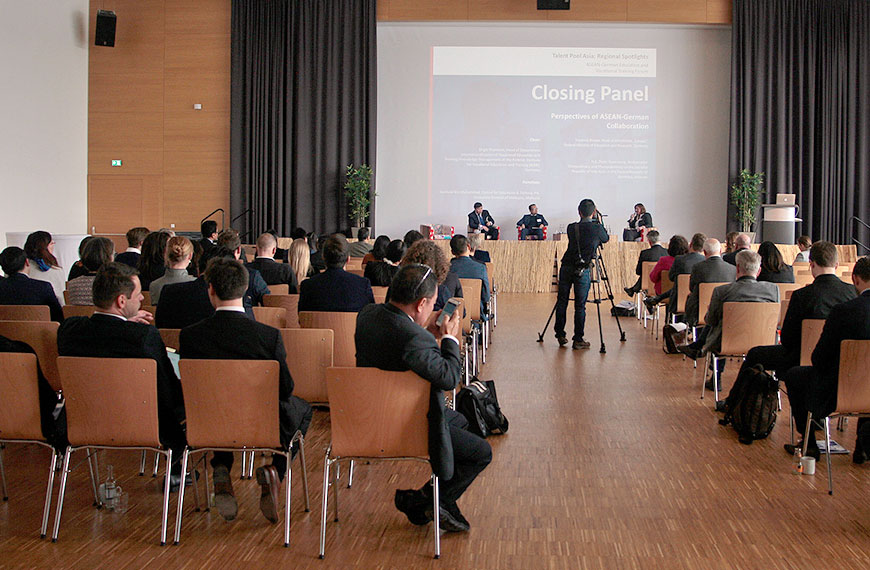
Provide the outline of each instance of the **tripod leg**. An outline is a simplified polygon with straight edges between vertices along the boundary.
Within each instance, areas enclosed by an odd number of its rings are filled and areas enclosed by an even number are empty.
[[[543,343],[545,334],[555,313],[558,304],[558,300],[554,305],[543,329],[539,334],[538,332],[538,338],[536,342]]]

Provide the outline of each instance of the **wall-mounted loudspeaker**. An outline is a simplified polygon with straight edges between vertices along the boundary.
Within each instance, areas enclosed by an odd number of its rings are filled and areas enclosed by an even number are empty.
[[[95,42],[95,46],[103,46],[114,47],[115,41],[116,22],[117,20],[116,15],[113,11],[99,10],[96,17]]]
[[[537,10],[570,10],[570,0],[537,0]]]

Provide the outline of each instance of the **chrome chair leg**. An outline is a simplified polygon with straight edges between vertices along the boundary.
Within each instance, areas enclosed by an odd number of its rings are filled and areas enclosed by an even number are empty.
[[[248,467],[248,477],[246,477],[250,480],[253,479],[254,472],[255,454],[252,450],[250,453]]]
[[[178,545],[180,541],[180,535],[182,522],[183,504],[185,492],[185,484],[182,482],[179,489],[174,538],[173,544]],[[190,450],[186,445],[182,457],[182,462],[181,473],[186,474],[188,465]]]
[[[154,466],[153,465],[152,477],[157,477],[159,470],[159,463],[160,455],[159,453],[155,453]]]
[[[240,479],[242,480],[246,479],[247,467],[247,455],[246,451],[242,450],[241,455],[241,468]]]
[[[146,465],[146,452],[144,449],[141,453],[141,455],[140,466],[138,475],[140,476],[144,476]]]
[[[41,527],[40,532],[40,538],[43,539],[46,537],[49,516],[51,505],[51,498],[55,474],[55,470],[57,465],[57,455],[52,447],[50,451],[51,455],[51,460],[45,500]],[[5,475],[4,478],[4,500],[6,500],[5,483]]]
[[[326,525],[328,502],[328,490],[330,478],[330,449],[328,448],[325,453],[324,466],[321,512],[320,538],[319,553],[319,558],[323,560],[325,553],[325,541]]]
[[[305,512],[310,512],[309,490],[308,483],[307,470],[305,458],[305,454],[304,435],[297,431],[298,435],[300,461],[300,465],[302,472],[303,487],[305,498]]]
[[[96,449],[92,454],[91,450],[86,450],[88,464],[92,490],[94,495],[94,501],[93,505],[98,509],[102,508],[103,504],[99,495],[98,489],[99,469],[97,464]]]
[[[828,490],[829,495],[833,495],[833,483],[832,474],[831,455],[830,451],[831,447],[830,430],[830,418],[825,416],[825,432],[826,452],[825,452],[827,468],[829,491]]]
[[[723,359],[712,354],[713,372],[713,378],[714,398],[715,402],[719,402],[719,393],[720,377],[718,369],[718,361]]]
[[[807,416],[807,420],[803,438],[802,455],[806,455],[807,451],[808,443],[807,436],[811,433],[812,417],[812,412],[808,410]]]
[[[350,460],[350,463],[348,473],[348,477],[347,488],[351,488],[352,486],[354,471],[355,464],[354,460]]]
[[[286,469],[285,482],[286,486],[285,495],[285,517],[284,540],[284,547],[288,549],[290,541],[291,511],[291,491],[292,475],[291,464],[292,458],[292,445],[286,454]],[[306,501],[307,499],[307,488],[306,490]],[[303,464],[303,474],[304,472],[304,462]]]
[[[432,477],[433,497],[433,517],[434,527],[435,549],[434,559],[440,559],[440,499],[439,478],[433,473]]]
[[[334,498],[334,504],[335,502],[334,511],[334,522],[339,522],[339,496],[338,498],[339,490],[338,492],[339,484],[339,471],[337,468],[335,471],[335,477],[333,486]]]
[[[71,447],[69,445],[65,452],[64,458],[62,466],[62,470],[58,501],[53,528],[52,539],[53,544],[57,542],[59,530],[59,526],[61,518],[66,485],[69,471],[69,464],[72,451]]]
[[[707,353],[705,357],[704,366],[704,374],[702,374],[701,393],[701,399],[705,399],[705,384],[706,380],[705,375],[706,375],[707,363],[710,361],[711,353]]]
[[[210,466],[208,460],[208,452],[204,452],[202,458],[203,467],[204,473],[204,487],[205,507],[205,511],[208,512],[210,511],[211,501],[209,475],[209,471]]]
[[[8,500],[8,491],[6,475],[5,470],[4,463],[3,459],[5,446],[0,445],[0,482],[2,482],[2,498],[4,502]]]
[[[168,523],[169,499],[170,494],[172,455],[172,449],[167,449],[164,490],[160,545],[164,546],[166,542],[166,538]],[[179,493],[181,493],[185,485],[183,478],[185,474],[184,470],[182,470],[182,480],[180,484],[180,488]]]

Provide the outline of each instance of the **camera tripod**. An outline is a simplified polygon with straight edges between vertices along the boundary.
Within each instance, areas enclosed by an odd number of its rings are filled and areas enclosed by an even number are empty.
[[[591,296],[588,301],[595,304],[597,317],[600,343],[600,353],[606,353],[601,317],[600,306],[605,299],[609,300],[612,309],[615,308],[614,296],[602,254],[603,245],[599,244],[596,250],[594,258],[589,266],[590,276],[590,292]],[[558,303],[558,299],[552,309],[544,328],[538,335],[537,342],[543,343],[545,334],[555,313]],[[612,311],[615,318],[620,335],[620,341],[624,343],[627,339],[617,315]],[[605,296],[602,298],[602,283]],[[568,301],[573,300],[569,297]],[[573,299],[575,303],[578,301]]]

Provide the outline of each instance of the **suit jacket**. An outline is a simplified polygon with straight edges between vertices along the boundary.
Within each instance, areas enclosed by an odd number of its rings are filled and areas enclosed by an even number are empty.
[[[180,422],[184,419],[184,404],[181,386],[170,361],[158,330],[154,326],[126,321],[109,315],[96,314],[91,317],[73,317],[64,321],[58,331],[58,355],[64,356],[119,358],[150,358],[157,362],[157,397],[160,440],[166,446],[176,450],[186,442]]]
[[[281,443],[289,442],[296,430],[301,428],[305,422],[306,412],[310,413],[310,405],[298,398],[291,397],[294,385],[286,360],[287,356],[281,335],[277,329],[250,319],[246,314],[230,311],[216,311],[209,317],[182,330],[179,339],[179,354],[182,359],[231,359],[254,360],[276,360],[279,364],[279,416],[281,420]]]
[[[258,271],[267,285],[284,284],[288,285],[290,294],[298,294],[298,285],[297,278],[293,269],[288,263],[279,263],[270,258],[258,257],[252,262],[245,265],[249,270],[253,269]]]
[[[603,225],[591,219],[581,219],[580,221],[569,224],[566,230],[568,237],[568,246],[560,263],[576,268],[580,258],[587,262],[591,261],[596,252],[598,245],[606,243],[609,237]]]
[[[357,312],[369,303],[374,303],[373,294],[369,280],[341,269],[335,268],[327,268],[324,272],[313,276],[303,281],[300,285],[299,311],[320,311]]]
[[[781,343],[793,365],[797,366],[800,361],[800,355],[802,332],[802,320],[807,319],[827,319],[833,307],[851,300],[855,298],[857,294],[854,286],[843,282],[834,274],[824,274],[816,277],[813,283],[793,292],[788,307],[781,330]]]
[[[742,249],[736,250],[722,255],[723,260],[728,263],[736,266],[736,255],[744,249],[750,249],[748,248],[744,248]]]
[[[695,325],[699,319],[699,287],[700,283],[714,282],[731,282],[735,280],[736,276],[736,267],[727,263],[719,256],[712,256],[697,264],[692,268],[690,282],[690,293],[686,303],[686,320],[688,324]]]
[[[463,290],[458,276],[454,273],[448,272],[444,282],[439,285],[438,290],[438,295],[433,310],[442,310],[447,300],[452,297],[461,298],[463,297]]]
[[[643,227],[648,228],[653,226],[651,213],[646,212],[637,218],[633,215],[629,218],[628,222],[629,228],[633,229],[637,229],[639,227]]]
[[[678,276],[684,274],[691,274],[693,267],[705,259],[702,254],[694,252],[689,253],[678,256],[674,259],[674,263],[669,270],[669,276],[674,285],[672,291],[669,301],[669,309],[672,314],[677,313],[677,304],[678,288],[677,286]]]
[[[484,219],[482,225],[480,218],[476,212],[474,211],[468,214],[468,227],[474,230],[478,229],[482,226],[486,227],[487,223],[490,222],[495,226],[495,223],[488,210],[483,210],[480,216]]]
[[[454,469],[453,449],[447,423],[443,390],[450,390],[459,385],[461,378],[460,355],[459,344],[449,339],[442,339],[440,347],[432,334],[412,321],[406,314],[396,307],[388,303],[368,306],[361,310],[357,319],[355,335],[356,349],[356,363],[358,367],[375,367],[383,370],[396,371],[411,370],[432,384],[428,416],[429,424],[429,444],[430,462],[435,473],[446,480],[452,478]]]
[[[359,241],[349,244],[348,253],[350,257],[357,257],[361,258],[363,257],[372,250],[373,245],[365,241]]]
[[[210,316],[215,312],[208,296],[208,286],[203,275],[193,281],[166,285],[162,287],[158,304],[156,308],[155,321],[156,326],[160,328],[182,329]]]
[[[398,266],[389,263],[385,261],[375,261],[365,264],[364,277],[369,280],[372,286],[380,286],[389,287],[393,278],[398,271]]]
[[[208,257],[212,249],[216,247],[216,244],[207,238],[202,238],[199,242],[202,248],[204,256]]]
[[[120,263],[127,265],[134,268],[138,268],[138,265],[141,254],[136,252],[128,251],[124,252],[116,255],[114,261]]]
[[[705,321],[709,329],[704,347],[706,351],[718,352],[721,348],[722,325],[724,302],[763,302],[780,303],[779,289],[775,284],[766,282],[758,282],[754,277],[744,276],[733,283],[717,287],[713,293]]]
[[[530,214],[526,214],[516,223],[517,227],[523,225],[527,228],[533,229],[537,229],[549,225],[543,215],[539,214],[534,215]]]
[[[318,250],[310,254],[310,263],[315,273],[319,273],[326,270],[326,266],[322,256],[322,252]]]
[[[52,321],[62,322],[64,320],[61,307],[50,283],[32,279],[23,273],[16,273],[0,281],[0,305],[47,305],[50,310],[50,317]]]
[[[649,248],[645,249],[640,252],[636,266],[636,275],[641,276],[642,268],[642,264],[645,262],[658,262],[659,259],[667,255],[667,250],[659,244],[655,244]]]
[[[784,264],[782,268],[779,272],[768,271],[762,267],[762,268],[757,279],[759,281],[765,281],[775,283],[795,283],[795,279],[792,266],[786,265]]]
[[[455,258],[450,261],[450,272],[455,274],[458,278],[467,279],[481,279],[483,283],[481,287],[481,315],[486,315],[486,305],[490,299],[490,286],[486,267],[483,263],[476,262],[469,256],[464,256]]]

